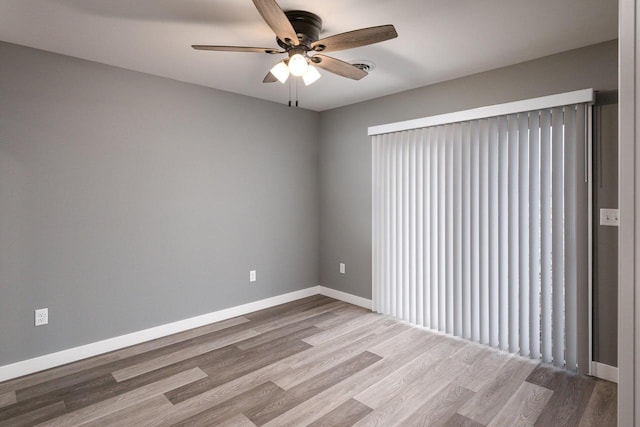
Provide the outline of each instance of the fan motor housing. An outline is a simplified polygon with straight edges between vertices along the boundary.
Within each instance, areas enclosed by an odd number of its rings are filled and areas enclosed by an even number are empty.
[[[319,35],[322,27],[322,19],[318,16],[310,12],[298,10],[291,11],[285,11],[285,14],[292,25],[298,37],[300,45],[305,46],[309,51],[311,44],[319,39]],[[278,39],[276,39],[278,45],[287,50],[290,46]]]

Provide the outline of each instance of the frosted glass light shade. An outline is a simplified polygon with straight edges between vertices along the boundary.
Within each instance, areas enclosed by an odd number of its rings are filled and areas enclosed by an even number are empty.
[[[287,66],[284,62],[285,61],[280,61],[282,62],[277,63],[270,71],[280,82],[284,84],[287,80],[289,76],[290,72],[288,67]]]
[[[297,77],[301,76],[307,71],[308,67],[307,59],[300,54],[293,54],[289,59],[288,66],[291,74]]]
[[[321,75],[316,68],[310,65],[309,65],[306,71],[303,75],[302,77],[305,84],[307,86],[313,83],[321,77]]]

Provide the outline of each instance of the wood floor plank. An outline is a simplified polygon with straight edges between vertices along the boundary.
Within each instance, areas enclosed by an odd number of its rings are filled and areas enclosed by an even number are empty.
[[[570,378],[570,377],[565,370],[546,364],[539,364],[526,379],[526,381],[551,390],[555,390],[566,385]]]
[[[434,346],[425,347],[422,354],[393,373],[367,389],[355,396],[356,399],[370,407],[376,409],[399,393],[406,389],[411,384],[418,379],[424,378],[427,373],[432,372],[436,366],[446,358],[443,355],[448,353],[448,349],[455,348],[454,340],[438,340],[437,344]],[[462,363],[453,359],[449,362],[459,370],[465,369]],[[432,342],[437,340],[431,337]],[[384,390],[384,393],[380,393],[379,390]]]
[[[535,426],[566,425],[574,426],[579,424],[592,393],[595,386],[596,381],[588,377],[565,373],[559,377],[562,383],[554,390],[554,395],[547,404],[536,422]]]
[[[486,353],[487,347],[478,343],[472,342],[468,342],[451,356],[454,359],[459,360],[465,364],[472,365],[480,360],[480,359],[488,353]]]
[[[347,426],[351,426],[370,413],[373,409],[354,399],[349,399],[338,407],[309,425],[309,427],[324,427]]]
[[[339,326],[334,327],[328,330],[320,332],[304,340],[309,344],[315,346],[319,345],[325,342],[339,337],[346,334],[359,327],[368,325],[381,320],[381,315],[373,313],[369,313],[346,322],[340,322]]]
[[[442,340],[439,336],[414,327],[409,327],[392,339],[369,348],[368,351],[377,354],[382,357],[386,357],[394,355],[398,350],[398,348],[403,348],[407,346],[411,347],[411,343],[417,341],[422,344],[421,348],[422,352],[431,347],[438,344]]]
[[[249,338],[237,343],[236,346],[242,350],[246,350],[267,342],[289,335],[293,333],[312,326],[316,326],[320,322],[324,320],[337,318],[338,317],[330,312],[324,312],[302,320],[299,320],[261,333],[256,336]]]
[[[497,374],[509,361],[512,356],[507,353],[496,349],[485,347],[476,361],[465,370],[465,374],[458,377],[458,384],[474,392],[478,392],[488,383],[495,378]]]
[[[0,394],[0,408],[13,404],[17,402],[16,395],[14,391],[10,391],[2,394]]]
[[[361,316],[371,313],[371,310],[349,304],[348,303],[331,311],[335,314],[344,322],[346,322]],[[325,328],[334,327],[338,325],[338,324],[328,321],[318,326]]]
[[[457,413],[456,412],[444,425],[444,427],[485,427],[484,425],[477,422]]]
[[[494,379],[486,385],[466,404],[461,409],[459,413],[482,424],[487,425],[492,420],[534,369],[537,364],[533,361],[517,356],[510,358]]]
[[[242,353],[230,363],[227,361],[201,367],[204,371],[211,374],[206,378],[170,392],[167,396],[174,405],[206,391],[243,376],[253,371],[269,365],[296,353],[309,349],[310,345],[298,339],[291,341],[286,337],[253,348]],[[318,328],[312,327],[296,333],[301,335],[305,332],[314,333]]]
[[[157,414],[169,414],[173,407],[164,394],[161,394],[140,402],[134,405],[84,424],[83,427],[123,426],[139,426],[144,425]]]
[[[580,421],[579,427],[615,427],[617,424],[617,403],[616,399],[617,385],[608,381],[598,380],[592,393],[591,397]]]
[[[388,393],[384,388],[379,390],[385,390],[385,397],[376,400],[377,407],[373,407],[375,410],[354,425],[359,426],[402,426],[406,425],[405,419],[421,407],[428,401],[443,391],[455,378],[462,371],[463,363],[450,358],[448,359],[441,359],[434,364],[430,364],[427,369],[415,374],[419,375],[405,382],[403,387]],[[355,399],[360,400],[358,394]],[[371,407],[367,402],[362,402]]]
[[[35,396],[27,400],[19,401],[15,404],[0,409],[0,421],[16,417],[23,414],[38,410],[64,400],[74,393],[82,394],[95,388],[102,389],[107,388],[116,383],[111,374],[106,374],[101,377],[96,378],[80,383],[71,385],[65,388],[57,389],[45,394]],[[66,409],[69,410],[69,405],[65,402]]]
[[[243,340],[259,335],[258,332],[252,329],[243,330],[231,335],[228,335],[199,344],[178,350],[172,353],[165,355],[117,370],[113,371],[112,374],[116,381],[121,382],[146,373],[195,357]]]
[[[229,419],[224,421],[223,421],[216,425],[216,427],[256,427],[254,423],[249,420],[244,414],[239,414]]]
[[[316,295],[309,297],[261,310],[245,315],[243,316],[252,321],[256,321],[273,319],[276,316],[280,316],[304,311],[323,305],[329,304],[335,302],[336,300],[320,295]]]
[[[415,359],[358,394],[354,398],[371,408],[376,409],[398,394],[407,389],[407,386],[423,376],[437,365],[443,361],[426,352]],[[384,393],[379,392],[384,389]]]
[[[141,400],[145,400],[206,377],[206,374],[198,368],[195,368],[190,370],[128,392],[61,416],[46,422],[43,426],[53,427],[68,426],[77,426],[97,419],[119,411],[136,404]]]
[[[355,310],[352,308],[348,309],[338,309],[331,312],[337,316],[333,319],[328,319],[324,321],[317,324],[318,327],[325,330],[334,328],[340,326],[345,323],[352,321],[364,315],[371,314],[371,311],[363,309],[361,310]]]
[[[261,333],[270,331],[292,323],[304,320],[322,313],[330,312],[336,316],[340,315],[335,311],[341,308],[347,303],[339,301],[328,303],[305,311],[293,313],[288,315],[278,316],[268,322],[256,325],[256,326],[252,328]]]
[[[29,412],[23,413],[15,417],[6,420],[0,421],[0,426],[5,427],[33,426],[33,425],[58,416],[64,413],[66,409],[64,402],[58,401]]]
[[[240,350],[232,346],[229,346],[162,368],[141,375],[122,382],[116,382],[111,375],[107,375],[113,382],[107,386],[102,386],[98,383],[91,382],[83,384],[81,388],[75,386],[65,392],[64,399],[68,410],[73,411],[128,392],[191,369],[215,363],[233,363],[234,358],[241,354]]]
[[[461,386],[451,383],[435,396],[428,400],[412,414],[403,421],[407,426],[424,426],[439,427],[444,426],[455,413],[469,400],[473,397],[475,393]]]
[[[265,407],[268,403],[279,399],[286,392],[271,382],[267,382],[249,391],[195,415],[185,420],[173,424],[173,426],[178,427],[216,426],[224,421],[240,414],[258,411]]]
[[[286,391],[282,397],[270,403],[259,410],[250,410],[244,413],[250,420],[259,426],[263,425],[325,390],[382,359],[378,356],[369,352],[364,352],[356,356],[326,372],[320,374]]]
[[[288,370],[277,376],[273,381],[282,388],[286,390],[324,371],[332,368],[360,353],[369,346],[384,342],[397,334],[397,328],[385,326],[378,322],[380,326],[375,328],[372,323],[363,327],[370,330],[370,334],[356,341],[352,342],[345,340],[341,342],[342,346],[338,348],[333,348],[331,352],[327,352],[321,357],[317,357],[308,358],[301,363],[294,366],[290,365]]]
[[[524,381],[513,396],[507,402],[504,406],[488,425],[490,427],[532,427],[553,394],[552,390]]]
[[[422,354],[426,345],[432,340],[433,334],[425,333],[415,335],[403,333],[387,342],[394,344],[397,351],[389,354],[380,361],[368,367],[313,397],[267,423],[267,427],[295,427],[309,424],[338,407],[342,403],[399,369]],[[411,332],[418,332],[417,328],[411,328]]]

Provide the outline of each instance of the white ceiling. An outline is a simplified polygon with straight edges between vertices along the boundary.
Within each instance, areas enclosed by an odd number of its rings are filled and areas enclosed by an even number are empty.
[[[370,46],[332,53],[336,57],[345,61],[368,60],[376,64],[375,70],[361,81],[353,81],[321,71],[323,77],[310,87],[300,86],[299,96],[302,107],[320,111],[544,56],[617,38],[617,0],[416,0],[394,1],[372,0],[327,0],[313,3],[300,0],[279,0],[283,10],[303,9],[318,14],[324,21],[321,37],[369,26],[394,24],[399,35],[397,39]],[[275,36],[264,22],[250,0],[0,0],[0,40],[19,44],[282,103],[288,101],[288,87],[279,83],[263,84],[262,78],[279,57],[262,54],[195,51],[190,48],[190,44],[209,44],[275,47]]]

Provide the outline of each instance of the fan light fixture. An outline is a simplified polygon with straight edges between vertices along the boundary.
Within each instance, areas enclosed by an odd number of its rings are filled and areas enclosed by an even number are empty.
[[[284,84],[287,81],[290,74],[296,76],[301,76],[306,86],[310,85],[319,79],[321,75],[316,68],[309,64],[304,56],[299,54],[294,54],[288,61],[284,60],[276,64],[270,71],[273,76],[279,81]]]
[[[278,80],[279,81],[284,84],[287,80],[289,76],[290,72],[289,68],[286,64],[285,61],[280,61],[282,62],[277,63],[270,71]]]
[[[307,71],[308,65],[307,59],[303,55],[299,54],[293,54],[289,59],[288,65],[290,73],[297,77],[301,76]]]
[[[321,77],[321,76],[317,69],[310,65],[307,68],[306,72],[304,73],[302,77],[305,84],[307,86],[313,83]]]

